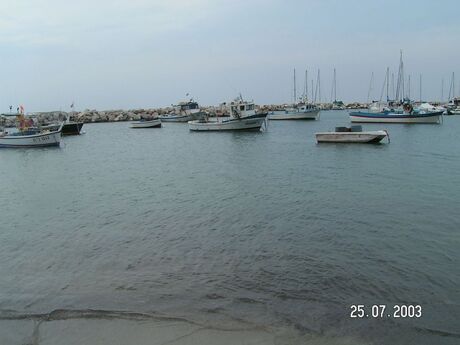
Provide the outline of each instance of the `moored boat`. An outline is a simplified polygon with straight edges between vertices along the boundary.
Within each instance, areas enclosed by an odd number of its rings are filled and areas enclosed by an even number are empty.
[[[382,112],[364,112],[360,111],[356,112],[350,112],[349,115],[351,122],[366,123],[399,123],[414,124],[418,123],[433,124],[438,124],[441,122],[443,111],[408,111],[410,112],[403,111],[403,112],[391,110],[386,110]]]
[[[315,105],[307,103],[305,104],[300,103],[295,106],[291,108],[287,108],[286,110],[276,111],[272,111],[268,113],[268,118],[271,120],[314,120],[318,119],[318,117],[320,110]]]
[[[81,130],[84,124],[83,122],[65,121],[62,127],[61,135],[62,133],[63,137],[65,135],[79,135],[81,134]],[[44,130],[55,131],[60,127],[60,124],[55,123],[53,124],[46,125],[40,127]]]
[[[240,95],[240,98],[230,103],[229,107],[230,117],[225,119],[221,119],[217,118],[213,119],[205,118],[200,120],[188,121],[190,131],[216,131],[239,130],[260,130],[262,126],[266,121],[267,113],[256,113],[254,102],[244,101]]]
[[[200,108],[197,102],[192,99],[188,100],[190,101],[179,102],[179,104],[174,107],[174,113],[166,114],[159,116],[159,119],[163,122],[186,122],[202,118],[205,114]]]
[[[307,96],[308,92],[308,84],[307,71],[305,71],[305,86],[304,95],[297,102],[296,89],[296,79],[295,68],[294,73],[293,79],[294,85],[294,104],[291,106],[283,110],[277,110],[268,112],[268,119],[273,120],[317,120],[320,109],[314,104],[309,101]]]
[[[346,127],[336,127],[335,132],[320,132],[315,134],[316,139],[318,143],[378,143],[385,138],[389,138],[388,132],[386,130],[370,131],[362,131],[362,126],[351,126],[350,128]]]
[[[62,135],[80,135],[81,133],[82,128],[84,124],[85,123],[81,122],[67,121],[69,122],[65,122],[62,128]]]
[[[131,123],[130,127],[133,128],[160,128],[161,126],[161,120],[157,118],[150,120],[142,120],[134,122]]]
[[[24,148],[35,147],[58,146],[60,145],[61,137],[61,133],[63,125],[62,123],[59,128],[55,131],[45,130],[41,130],[34,128],[21,128],[17,131],[12,133],[6,131],[0,132],[0,147],[11,148]]]

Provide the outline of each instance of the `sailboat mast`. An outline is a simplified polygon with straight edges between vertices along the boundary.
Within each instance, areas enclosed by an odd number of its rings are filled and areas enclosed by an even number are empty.
[[[444,96],[443,97],[444,91],[444,78],[442,78],[441,93],[441,102],[443,102]]]
[[[296,71],[294,67],[294,76],[293,80],[294,84],[294,104],[295,104],[297,99],[296,92]]]
[[[400,62],[398,70],[397,82],[396,89],[395,100],[396,100],[400,101],[403,97],[402,81],[403,73],[403,68],[402,53],[402,49],[400,52]]]
[[[422,101],[422,74],[420,74],[420,86],[419,84],[420,92],[420,104]]]
[[[372,71],[371,78],[369,88],[368,90],[367,103],[369,103],[370,96],[372,88],[374,76],[374,74]]]
[[[386,97],[388,103],[389,100],[389,67],[387,67],[386,80]]]
[[[395,96],[394,81],[394,74],[392,71],[391,89],[392,87],[391,93],[394,97]]]
[[[455,72],[453,72],[452,75],[452,90],[453,88],[452,96],[453,94],[452,99],[455,99]]]
[[[320,68],[318,71],[318,82],[319,88],[318,86],[319,90],[319,103],[321,103],[321,87],[320,72]]]
[[[311,83],[311,99],[313,102],[314,98],[314,82],[312,78]]]
[[[408,98],[410,101],[410,97],[412,96],[410,96],[411,92],[410,87],[411,89],[411,77],[409,73],[408,80]]]
[[[306,77],[305,75],[306,81],[305,79],[306,87],[306,98],[308,101],[308,70],[306,70]]]
[[[336,93],[336,69],[334,66],[334,102],[338,101],[337,100]]]

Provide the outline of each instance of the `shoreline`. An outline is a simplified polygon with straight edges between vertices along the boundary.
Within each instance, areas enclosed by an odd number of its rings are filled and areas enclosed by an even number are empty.
[[[209,345],[218,343],[223,345],[244,344],[290,345],[311,344],[365,344],[363,339],[347,336],[342,337],[319,334],[306,334],[294,328],[253,325],[238,321],[233,321],[228,324],[218,325],[204,324],[182,318],[169,317],[158,315],[117,311],[81,310],[56,310],[48,314],[14,315],[0,317],[0,342],[6,344],[43,345],[61,345],[64,338],[67,345],[91,344],[95,345],[134,344],[138,345],[193,344]]]

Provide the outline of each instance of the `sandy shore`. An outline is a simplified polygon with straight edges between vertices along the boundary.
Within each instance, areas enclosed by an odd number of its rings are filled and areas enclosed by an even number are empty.
[[[254,326],[236,322],[217,327],[203,325],[183,319],[162,317],[145,314],[114,312],[83,311],[58,311],[50,314],[36,315],[19,315],[3,316],[0,320],[0,344],[9,345],[126,345],[164,345],[169,344],[174,345],[195,344],[199,345],[216,344],[228,345],[241,344],[247,345],[266,344],[270,345],[305,344],[361,344],[355,339],[340,339],[321,336],[303,335],[294,330],[279,329]]]

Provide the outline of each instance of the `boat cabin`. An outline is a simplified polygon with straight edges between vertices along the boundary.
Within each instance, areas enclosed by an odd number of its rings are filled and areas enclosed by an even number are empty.
[[[183,111],[199,109],[199,106],[197,102],[190,100],[192,101],[184,102],[180,102],[178,105],[178,106],[182,112]]]
[[[230,116],[233,117],[237,118],[251,116],[256,114],[256,111],[254,102],[249,102],[241,100],[237,101],[235,101],[230,103],[229,107],[230,111]]]

